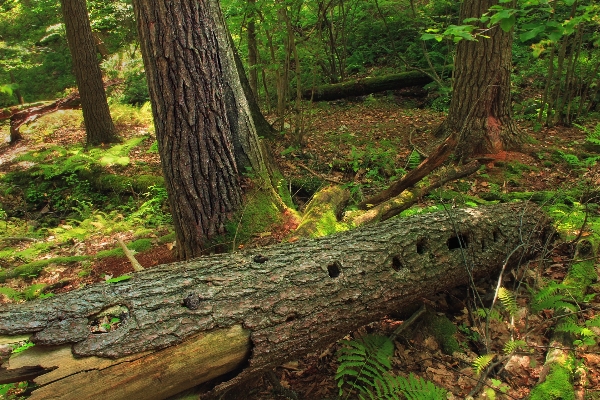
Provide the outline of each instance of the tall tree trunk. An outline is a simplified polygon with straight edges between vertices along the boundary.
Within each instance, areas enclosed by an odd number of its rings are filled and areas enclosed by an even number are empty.
[[[230,125],[226,110],[223,80],[215,24],[207,1],[188,0],[179,2],[172,2],[161,0],[135,0],[134,5],[149,88],[162,167],[174,222],[177,240],[177,254],[180,259],[189,259],[201,255],[206,249],[208,239],[225,232],[225,223],[242,204],[241,191],[231,137]]]
[[[510,88],[510,77],[512,66],[512,47],[513,33],[504,31],[498,26],[493,26],[486,34],[489,38],[479,37],[477,41],[462,40],[458,43],[454,69],[455,77],[453,94],[447,119],[438,129],[438,133],[443,134],[458,132],[458,146],[455,153],[460,159],[480,154],[495,153],[518,146],[522,141],[522,134],[512,119]],[[460,21],[472,17],[479,17],[488,11],[490,7],[497,4],[499,0],[465,0],[462,5]]]
[[[73,62],[73,68],[81,99],[81,103],[86,131],[87,145],[98,145],[104,143],[119,142],[110,113],[102,79],[102,75],[96,54],[94,41],[92,33],[85,0],[62,0],[61,2],[68,42]]]
[[[248,53],[249,83],[255,99],[258,100],[258,73],[257,69],[258,59],[258,50],[256,34],[256,0],[248,0],[247,27]]]

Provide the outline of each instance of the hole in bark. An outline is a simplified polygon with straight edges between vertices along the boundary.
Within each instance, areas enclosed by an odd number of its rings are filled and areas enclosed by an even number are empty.
[[[393,257],[392,262],[392,268],[396,271],[398,271],[403,268],[403,265],[399,256],[397,255]]]
[[[424,254],[428,249],[427,240],[424,238],[419,238],[416,245],[416,250],[418,254]]]
[[[295,320],[296,319],[296,315],[294,314],[292,314],[288,316],[287,317],[285,321],[286,322],[290,322]]]
[[[341,264],[337,261],[336,261],[333,263],[328,265],[327,267],[328,273],[331,278],[336,278],[340,275],[341,271]]]
[[[459,235],[449,238],[447,242],[448,249],[451,250],[462,248],[467,248],[468,246],[468,236],[459,234]]]
[[[486,249],[486,245],[485,240],[482,239],[481,243],[482,251],[485,251]]]
[[[129,318],[129,309],[124,305],[114,305],[101,311],[90,318],[89,329],[91,333],[96,334],[108,333],[117,329]]]
[[[494,230],[492,234],[493,234],[493,241],[496,242],[498,241],[498,236],[499,234],[497,230]]]

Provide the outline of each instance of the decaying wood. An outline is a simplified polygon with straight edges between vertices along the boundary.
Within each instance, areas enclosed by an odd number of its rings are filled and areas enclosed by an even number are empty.
[[[409,208],[421,198],[448,182],[473,174],[479,169],[480,165],[476,160],[468,164],[452,170],[444,176],[435,181],[428,186],[423,188],[419,188],[407,189],[398,195],[356,216],[351,219],[353,225],[358,226],[368,223],[384,221],[397,215]]]
[[[302,94],[302,99],[317,101],[327,101],[339,99],[352,96],[359,96],[389,90],[396,90],[413,86],[424,86],[434,80],[428,75],[419,71],[411,71],[401,73],[383,76],[384,77],[369,77],[340,83],[321,86],[309,90],[305,90]]]
[[[358,207],[362,209],[369,209],[400,194],[405,190],[413,186],[443,164],[453,152],[458,142],[458,133],[451,133],[439,147],[416,168],[394,182],[385,190],[372,197],[361,202]]]
[[[46,378],[44,374],[35,380],[42,386],[33,392],[34,398],[50,398],[50,393],[60,393],[62,399],[101,398],[110,387],[110,399],[132,399],[134,391],[156,378],[164,389],[180,391],[207,380],[209,372],[203,364],[190,356],[183,346],[197,346],[198,336],[213,334],[219,338],[236,327],[248,333],[251,354],[237,358],[248,349],[240,343],[235,351],[229,349],[231,339],[225,339],[220,346],[208,346],[202,353],[210,356],[213,347],[234,360],[218,373],[243,363],[243,369],[232,379],[220,385],[217,390],[227,390],[286,361],[318,349],[366,323],[411,309],[422,297],[496,272],[512,251],[520,246],[513,256],[521,260],[532,257],[552,232],[546,216],[529,203],[511,204],[483,208],[454,210],[386,221],[340,234],[235,253],[204,257],[188,262],[171,264],[133,274],[131,279],[115,283],[98,284],[43,300],[0,307],[0,335],[30,334],[36,346],[9,360],[9,369],[31,366],[58,367]],[[92,333],[98,314],[107,309],[120,309],[120,324],[107,333]],[[141,398],[163,398],[165,394],[149,389]],[[42,355],[65,347],[64,357]],[[244,343],[239,331],[232,336]],[[169,360],[168,364],[160,364],[162,358]],[[172,365],[182,368],[172,372]]]

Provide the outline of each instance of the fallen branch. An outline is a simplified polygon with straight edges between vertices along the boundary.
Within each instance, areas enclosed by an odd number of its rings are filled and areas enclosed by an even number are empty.
[[[415,188],[411,190],[405,190],[399,195],[378,205],[367,211],[351,218],[351,222],[356,226],[379,221],[384,221],[397,215],[409,208],[421,198],[448,182],[465,177],[474,173],[479,169],[480,165],[476,160],[466,165],[453,170],[449,173],[428,186],[424,188]]]

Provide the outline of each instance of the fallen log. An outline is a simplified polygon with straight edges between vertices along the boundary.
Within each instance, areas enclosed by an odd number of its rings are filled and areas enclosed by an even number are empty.
[[[368,77],[335,84],[325,85],[303,91],[302,98],[306,100],[319,101],[329,101],[354,96],[360,96],[390,90],[397,90],[413,86],[424,86],[434,80],[428,75],[419,71],[411,71],[401,73],[388,75],[380,77]]]
[[[80,107],[80,99],[79,92],[75,90],[65,97],[49,103],[37,104],[25,108],[19,107],[15,107],[4,109],[0,112],[0,120],[6,119],[10,118],[10,143],[13,143],[23,138],[20,132],[20,127],[26,123],[29,123],[42,116],[59,110],[76,109]],[[118,79],[107,81],[104,85],[105,88],[121,83],[122,81]]]
[[[39,385],[30,399],[74,399],[107,397],[113,399],[161,399],[239,367],[236,377],[216,387],[221,393],[276,366],[333,342],[363,324],[413,308],[422,297],[492,274],[510,257],[521,261],[534,256],[553,233],[545,214],[529,203],[511,204],[481,208],[453,210],[388,221],[325,237],[234,253],[203,257],[189,262],[171,264],[133,274],[132,278],[113,283],[98,284],[43,300],[0,307],[0,335],[30,335],[36,346],[12,357],[0,371],[0,380],[13,369],[41,366],[46,373],[34,379]],[[115,318],[119,321],[102,332],[97,326]]]

